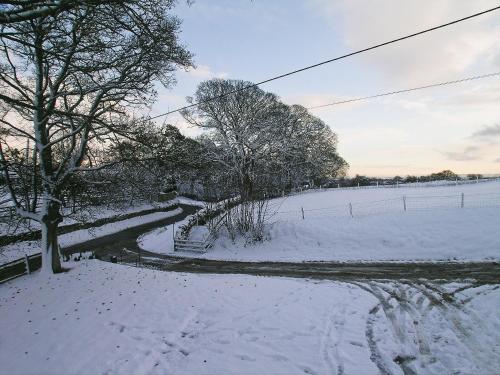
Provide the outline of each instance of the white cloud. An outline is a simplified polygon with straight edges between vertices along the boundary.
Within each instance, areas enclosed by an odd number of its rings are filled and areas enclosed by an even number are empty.
[[[199,65],[195,68],[192,68],[186,71],[186,74],[196,79],[201,80],[205,80],[213,78],[226,78],[229,74],[225,72],[214,72],[209,66],[205,65]]]
[[[497,51],[500,50],[500,28],[497,21],[500,16],[498,11],[471,20],[375,50],[354,58],[353,60],[368,65],[383,74],[384,79],[394,82],[412,84],[459,77],[465,72],[470,69],[488,73],[495,68],[500,68],[500,58]],[[333,1],[325,0],[314,0],[315,4],[330,20],[343,37],[346,45],[353,50],[369,46],[469,15],[497,5],[497,1],[489,0],[464,1],[450,0],[409,0],[405,1],[395,0],[376,1],[352,0]]]

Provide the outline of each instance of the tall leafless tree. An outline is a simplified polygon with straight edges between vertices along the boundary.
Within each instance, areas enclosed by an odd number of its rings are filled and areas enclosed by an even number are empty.
[[[193,99],[200,104],[182,112],[187,121],[209,131],[201,140],[213,161],[220,165],[229,178],[235,178],[242,200],[247,200],[271,190],[275,191],[299,185],[303,181],[329,178],[344,174],[348,164],[337,153],[337,136],[324,122],[309,113],[304,107],[285,105],[273,94],[266,92],[249,82],[238,80],[214,79],[200,83]]]
[[[72,175],[100,169],[106,166],[92,157],[90,145],[111,142],[120,136],[127,136],[125,113],[150,103],[155,98],[154,83],[159,80],[167,87],[174,83],[173,72],[179,67],[191,66],[191,55],[178,41],[180,21],[171,14],[171,9],[175,4],[175,0],[124,1],[79,1],[64,10],[48,14],[41,12],[34,18],[21,19],[1,26],[0,43],[0,155],[0,165],[19,215],[40,222],[42,230],[43,269],[57,272],[61,270],[57,238],[57,227],[62,220],[61,209],[61,194],[65,184]],[[14,148],[20,141],[23,145],[28,140],[35,146],[31,161],[33,178],[38,180],[41,187],[40,199],[34,192],[28,199],[18,194],[16,187],[17,175],[11,171],[8,148]],[[17,10],[25,6],[27,10],[41,9],[52,1],[38,2],[39,7],[30,6],[28,1],[16,1]],[[63,0],[52,3],[71,3]]]
[[[214,79],[200,83],[195,95],[195,100],[200,104],[190,111],[186,110],[182,113],[188,122],[208,130],[214,147],[208,148],[208,150],[213,150],[212,157],[237,176],[239,188],[242,200],[246,200],[253,195],[256,168],[259,162],[268,156],[269,145],[275,140],[273,136],[273,128],[274,124],[273,113],[277,107],[278,102],[275,95],[264,91],[248,82],[237,80]]]

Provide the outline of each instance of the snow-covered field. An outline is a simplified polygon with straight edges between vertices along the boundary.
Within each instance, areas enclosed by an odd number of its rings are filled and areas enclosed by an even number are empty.
[[[274,215],[270,218],[269,241],[249,246],[242,240],[234,244],[225,235],[219,238],[212,249],[202,256],[210,259],[294,261],[314,260],[351,261],[393,260],[404,261],[447,260],[500,260],[500,238],[497,231],[500,226],[500,181],[466,185],[447,186],[364,189],[332,189],[324,191],[313,191],[272,201],[269,210]],[[160,242],[157,247],[149,246],[150,251],[169,252],[164,242]],[[351,218],[349,202],[353,213]],[[305,211],[302,220],[302,207]]]
[[[87,241],[99,237],[118,232],[125,229],[170,217],[181,214],[183,211],[181,207],[174,210],[162,212],[157,212],[107,224],[94,228],[80,230],[60,235],[59,242],[62,247],[69,246]],[[0,248],[0,263],[5,263],[20,258],[25,254],[29,255],[40,252],[39,241],[23,241],[7,245]]]
[[[490,286],[438,285],[386,282],[352,283],[230,275],[204,275],[172,273],[136,268],[90,260],[71,264],[74,268],[66,274],[47,276],[37,273],[0,285],[0,356],[1,372],[9,375],[26,374],[187,374],[354,374],[358,375],[382,373],[401,374],[497,374],[500,367],[500,313],[500,289]],[[440,297],[445,290],[452,293],[446,300]]]

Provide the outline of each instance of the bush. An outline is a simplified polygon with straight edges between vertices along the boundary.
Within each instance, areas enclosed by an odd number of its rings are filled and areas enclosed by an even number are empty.
[[[224,221],[224,226],[233,242],[239,234],[244,237],[246,243],[253,243],[262,241],[265,237],[265,227],[268,217],[268,200],[253,200],[244,202],[237,206],[227,211]]]

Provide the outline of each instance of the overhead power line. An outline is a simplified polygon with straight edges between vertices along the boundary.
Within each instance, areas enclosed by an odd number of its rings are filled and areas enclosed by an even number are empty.
[[[349,103],[371,99],[376,98],[408,92],[420,90],[430,88],[460,83],[470,81],[492,77],[500,75],[500,72],[493,73],[482,75],[465,78],[456,80],[432,84],[406,89],[399,90],[383,93],[362,97],[339,101],[333,102],[326,104],[309,107],[306,109],[317,109],[337,105]]]
[[[198,102],[173,110],[148,118],[151,120],[172,114],[184,110],[231,95],[254,87],[280,79],[311,69],[327,64],[343,59],[366,52],[411,38],[453,25],[494,11],[499,10],[500,6],[498,6],[458,19],[436,26],[397,38],[349,53],[311,65],[270,78],[254,84],[249,85],[239,89],[230,91],[221,95],[213,97],[203,101]]]

